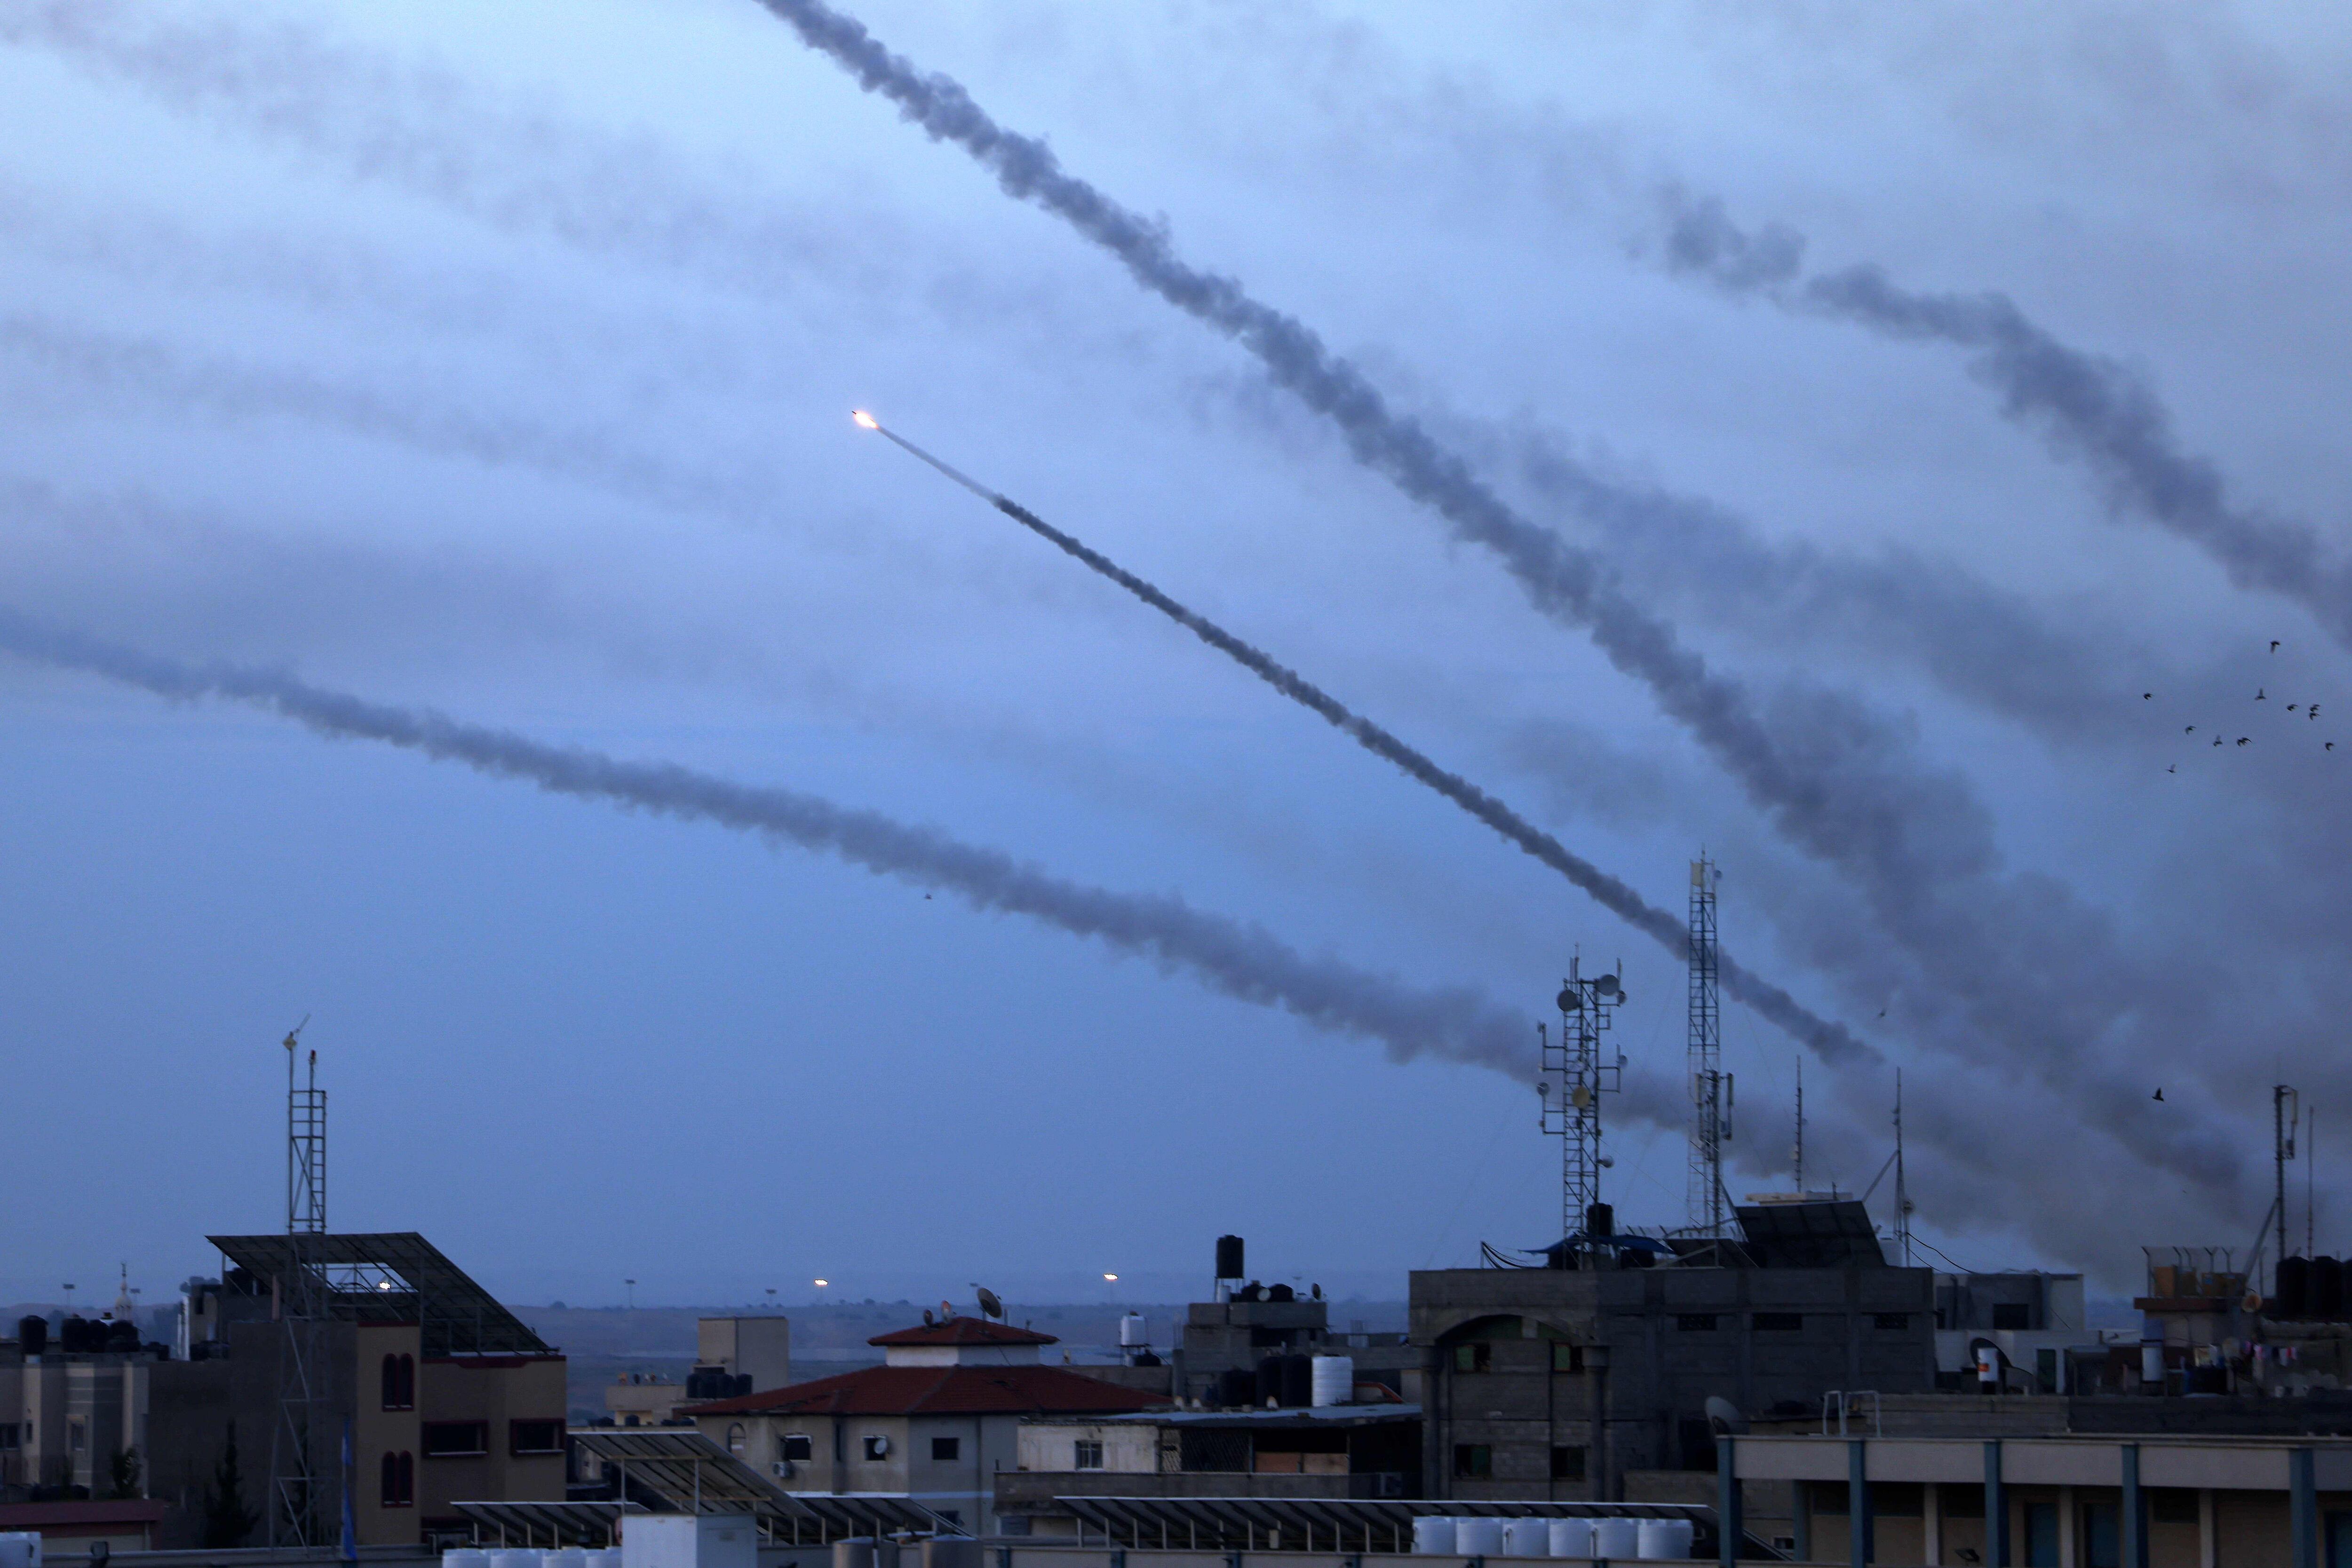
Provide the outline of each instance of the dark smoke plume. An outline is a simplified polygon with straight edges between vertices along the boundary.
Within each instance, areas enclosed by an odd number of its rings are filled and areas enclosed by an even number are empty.
[[[1449,520],[1458,537],[1493,550],[1544,613],[1585,629],[1616,667],[1647,685],[1664,710],[1687,727],[1784,835],[1856,881],[1879,915],[1885,933],[1935,972],[1953,1008],[1976,1024],[1972,1052],[2001,1054],[2074,1096],[2087,1117],[2153,1162],[2205,1184],[2231,1185],[2240,1170],[2235,1150],[2212,1129],[2160,1125],[2135,1091],[2089,1060],[2084,1043],[2103,1040],[2130,1009],[2137,967],[2114,954],[2110,928],[2050,876],[2003,876],[1990,814],[1955,771],[1931,772],[1916,760],[1911,735],[1848,696],[1790,685],[1761,706],[1743,685],[1715,673],[1663,622],[1620,592],[1596,557],[1520,517],[1416,420],[1393,411],[1366,376],[1300,321],[1251,297],[1235,279],[1194,268],[1178,256],[1167,231],[1065,171],[1045,143],[999,126],[951,78],[922,72],[822,0],[761,0],[801,37],[934,138],[954,143],[991,172],[1007,195],[1038,204],[1113,255],[1143,287],[1233,339],[1259,359],[1272,379],[1339,425],[1358,460]],[[2026,934],[2039,925],[2110,981],[2098,988],[2053,985]]]
[[[199,667],[41,626],[0,610],[0,649],[46,664],[92,673],[176,700],[219,697],[267,709],[321,736],[376,741],[555,793],[714,824],[817,851],[876,873],[957,894],[976,909],[1017,915],[1189,974],[1225,996],[1286,1011],[1320,1029],[1375,1040],[1400,1061],[1425,1053],[1525,1076],[1535,1059],[1528,1021],[1466,988],[1416,988],[1331,958],[1306,956],[1259,926],[1196,909],[1176,895],[1126,894],[1077,883],[939,831],[781,788],[747,785],[668,764],[627,762],[580,748],[556,747],[426,711],[373,704],[271,671],[216,664]],[[1665,1124],[1681,1125],[1679,1106]]]
[[[1326,720],[1366,749],[1445,798],[1541,863],[1558,872],[1603,906],[1683,960],[1688,957],[1689,930],[1683,922],[1648,904],[1630,885],[1572,852],[1498,800],[1349,708],[1304,677],[1002,494],[991,490],[862,413],[858,420],[1065,552],[1183,627],[1285,695]],[[1842,1026],[1811,1012],[1782,988],[1757,976],[1727,955],[1719,955],[1720,978],[1726,991],[1831,1062],[1883,1061],[1883,1055]]]
[[[2206,551],[2240,588],[2273,592],[2303,605],[2336,639],[2352,647],[2352,563],[2325,544],[2313,526],[2234,503],[2215,464],[2182,450],[2169,411],[2144,379],[2118,361],[2064,344],[2001,293],[1943,294],[1906,290],[1877,265],[1863,264],[1801,278],[1803,237],[1779,224],[1750,233],[1731,223],[1719,199],[1670,195],[1665,256],[1672,270],[1702,277],[1734,293],[1763,295],[1792,308],[1849,319],[1891,338],[1943,341],[1973,352],[1972,372],[1999,393],[2004,416],[2041,432],[2053,451],[2085,464],[2103,483],[2112,507],[2139,515]]]

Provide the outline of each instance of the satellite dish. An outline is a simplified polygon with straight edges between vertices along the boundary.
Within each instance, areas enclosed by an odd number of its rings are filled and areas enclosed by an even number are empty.
[[[2250,1314],[2261,1312],[2264,1304],[2264,1299],[2258,1291],[2248,1290],[2242,1300],[2242,1309]]]
[[[936,1321],[934,1312],[929,1309],[925,1309],[922,1313],[922,1321],[925,1326],[934,1326]]]
[[[1595,988],[1598,994],[1603,998],[1622,997],[1622,993],[1618,977],[1612,974],[1603,974],[1595,983]]]
[[[1581,1009],[1581,1000],[1577,990],[1573,986],[1563,988],[1556,999],[1559,1009],[1564,1013],[1572,1013]]]
[[[943,1300],[940,1304],[939,1312],[941,1321],[950,1320],[956,1315],[952,1304]]]
[[[1002,1301],[992,1291],[984,1287],[976,1287],[978,1302],[984,1316],[1003,1320],[1004,1310]]]
[[[1745,1435],[1749,1429],[1749,1423],[1737,1406],[1723,1397],[1711,1396],[1705,1402],[1704,1410],[1714,1435]]]

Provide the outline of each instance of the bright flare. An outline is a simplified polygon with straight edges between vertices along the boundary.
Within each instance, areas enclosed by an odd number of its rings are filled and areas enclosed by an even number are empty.
[[[869,413],[862,410],[856,410],[853,412],[853,421],[862,427],[870,430],[879,430],[878,422]]]
[[[824,1288],[828,1286],[829,1281],[824,1279],[815,1279],[813,1283],[817,1287]]]
[[[1103,1278],[1106,1281],[1114,1282],[1119,1278],[1116,1273],[1107,1273],[1103,1274]]]

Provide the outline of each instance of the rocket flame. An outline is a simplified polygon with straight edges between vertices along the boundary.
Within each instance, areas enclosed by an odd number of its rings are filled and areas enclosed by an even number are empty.
[[[878,431],[879,427],[878,423],[871,414],[862,410],[855,410],[853,413],[853,421],[863,428]]]

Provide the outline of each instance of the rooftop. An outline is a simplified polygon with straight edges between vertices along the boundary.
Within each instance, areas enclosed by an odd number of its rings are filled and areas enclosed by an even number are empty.
[[[1166,1396],[1113,1385],[1065,1368],[1038,1365],[869,1367],[783,1388],[682,1406],[681,1414],[696,1417],[736,1414],[858,1416],[954,1415],[1113,1415],[1167,1406]]]
[[[984,1344],[1036,1346],[1058,1343],[1057,1337],[982,1319],[957,1316],[938,1323],[930,1323],[874,1336],[867,1341],[869,1344],[885,1347],[929,1345],[958,1346]]]

